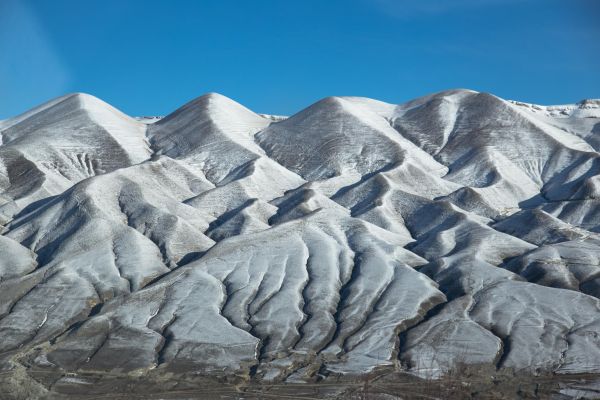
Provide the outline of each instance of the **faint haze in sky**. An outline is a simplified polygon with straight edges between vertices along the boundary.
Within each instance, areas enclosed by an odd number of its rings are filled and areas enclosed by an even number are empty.
[[[64,0],[0,0],[0,119],[17,114],[53,97],[75,91],[91,93],[132,115],[165,114],[193,98],[210,91],[220,92],[258,112],[290,114],[329,94],[365,96],[396,103],[443,89],[464,88],[490,92],[502,97],[546,104],[569,102],[600,95],[600,0],[425,0],[417,1],[399,0],[207,1],[110,0],[96,1]]]
[[[69,90],[69,73],[63,61],[56,51],[42,24],[26,2],[17,0],[1,0],[0,6],[0,116],[19,113],[29,107]]]

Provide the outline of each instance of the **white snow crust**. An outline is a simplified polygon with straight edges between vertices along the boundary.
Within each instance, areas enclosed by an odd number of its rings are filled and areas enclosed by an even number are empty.
[[[69,371],[130,372],[152,368],[222,375],[251,373],[266,381],[301,381],[317,374],[366,374],[378,368],[402,369],[421,376],[437,377],[462,364],[489,365],[533,372],[600,373],[600,100],[586,100],[574,105],[542,106],[500,99],[494,95],[467,90],[450,90],[396,105],[359,97],[328,97],[289,117],[258,114],[215,92],[199,97],[165,117],[130,117],[91,95],[72,93],[0,123],[0,361],[44,343],[33,363]]]

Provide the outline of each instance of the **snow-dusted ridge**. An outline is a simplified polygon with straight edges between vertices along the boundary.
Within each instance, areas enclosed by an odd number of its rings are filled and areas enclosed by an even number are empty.
[[[462,363],[561,373],[600,373],[600,100],[588,100],[572,105],[540,107],[469,90],[451,90],[397,105],[359,97],[328,97],[287,118],[256,113],[222,95],[212,93],[197,98],[167,116],[131,118],[90,94],[65,95],[0,124],[0,369],[27,355],[30,367],[67,372],[129,373],[156,369],[171,372],[193,371],[222,376],[249,374],[258,379],[296,382],[333,374],[366,374],[378,368],[405,370],[421,376],[438,376]]]

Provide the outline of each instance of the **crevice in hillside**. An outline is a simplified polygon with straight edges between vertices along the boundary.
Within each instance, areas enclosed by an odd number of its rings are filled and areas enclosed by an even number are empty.
[[[362,252],[354,252],[351,273],[347,281],[342,283],[339,292],[339,300],[333,317],[336,325],[336,328],[332,336],[330,341],[325,344],[322,348],[325,350],[336,342],[342,334],[342,326],[345,322],[342,318],[342,314],[348,306],[347,301],[350,291],[350,290],[360,275],[360,260],[362,256]],[[349,335],[346,335],[346,337],[342,338],[342,343],[339,344],[340,350],[343,351],[343,343]]]
[[[171,325],[176,322],[178,316],[174,313],[171,318],[160,330],[156,332],[162,336],[162,340],[160,341],[159,346],[155,349],[156,357],[156,366],[159,366],[167,362],[166,357],[166,351],[174,339],[174,334],[169,329]]]
[[[359,323],[348,333],[343,342],[341,346],[344,351],[348,352],[358,345],[362,340],[360,340],[351,347],[348,347],[348,342],[350,338],[354,335],[358,333],[367,326],[368,322],[376,309],[381,300],[389,289],[394,277],[394,272],[391,276],[385,283],[369,303],[367,308],[361,316]]]
[[[310,300],[307,294],[311,281],[315,279],[311,274],[311,255],[309,247],[303,239],[302,243],[302,247],[305,254],[303,265],[303,269],[306,273],[306,278],[299,290],[300,294],[299,296],[301,304],[298,305],[303,315],[302,319],[298,323],[295,330],[298,332],[298,336],[294,343],[289,346],[289,349],[294,349],[303,336],[302,327],[311,319],[312,315],[308,310],[308,307]]]
[[[113,263],[115,267],[120,278],[126,282],[127,284],[128,289],[129,293],[133,293],[134,289],[134,285],[131,279],[124,275],[124,272],[119,264],[118,257],[118,255],[116,251],[116,245],[114,239],[112,242],[111,249],[113,257]]]

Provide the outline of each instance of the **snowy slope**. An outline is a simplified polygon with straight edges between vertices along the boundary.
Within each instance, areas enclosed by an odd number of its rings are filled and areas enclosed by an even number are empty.
[[[151,151],[145,134],[146,126],[125,115],[111,106],[92,96],[85,94],[73,94],[56,99],[12,119],[3,122],[0,126],[1,145],[0,150],[0,219],[10,218],[29,204],[53,195],[57,195],[83,179],[139,163],[149,158]]]
[[[86,94],[66,95],[0,124],[0,369],[10,368],[26,356],[29,367],[44,371],[139,374],[152,369],[166,373],[203,373],[218,376],[248,376],[267,381],[300,381],[340,374],[361,375],[381,368],[404,370],[422,376],[438,376],[466,363],[539,372],[600,373],[600,131],[600,101],[586,100],[574,105],[540,106],[507,100],[467,89],[437,93],[397,105],[359,97],[328,97],[287,118],[256,113],[214,92],[197,98],[164,118],[131,118],[98,99]]]

